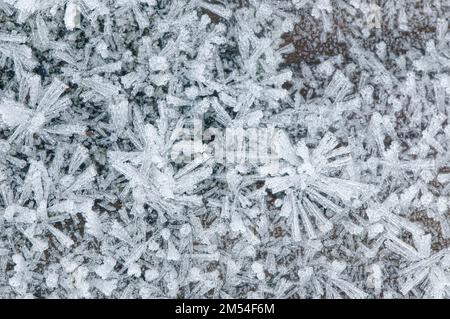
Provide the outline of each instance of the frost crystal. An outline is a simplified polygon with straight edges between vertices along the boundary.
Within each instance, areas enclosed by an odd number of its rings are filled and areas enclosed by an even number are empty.
[[[0,298],[450,298],[450,125],[450,58],[449,7],[447,1],[288,0],[284,1],[134,0],[0,0]]]

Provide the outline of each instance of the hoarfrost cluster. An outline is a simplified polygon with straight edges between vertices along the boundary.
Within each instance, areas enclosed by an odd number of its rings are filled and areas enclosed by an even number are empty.
[[[446,0],[420,1],[400,0],[240,0],[0,0],[0,298],[450,298],[450,127],[447,119],[450,111],[450,3]]]

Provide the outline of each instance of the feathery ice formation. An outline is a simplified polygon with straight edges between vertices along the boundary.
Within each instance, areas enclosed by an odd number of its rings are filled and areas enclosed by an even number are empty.
[[[0,298],[450,298],[450,125],[450,35],[448,31],[449,1],[367,0],[222,0],[0,0]]]

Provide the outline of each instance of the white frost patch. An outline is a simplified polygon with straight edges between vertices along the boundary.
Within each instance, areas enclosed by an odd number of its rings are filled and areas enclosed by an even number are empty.
[[[68,2],[66,6],[66,8],[64,17],[64,21],[67,29],[71,31],[75,29],[80,27],[80,12],[77,5],[73,2]]]

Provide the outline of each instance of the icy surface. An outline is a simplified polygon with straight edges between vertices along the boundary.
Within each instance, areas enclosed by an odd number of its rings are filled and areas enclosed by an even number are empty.
[[[223,1],[189,0],[0,0],[0,298],[450,298],[450,125],[450,33],[448,29],[450,1],[347,0]]]

